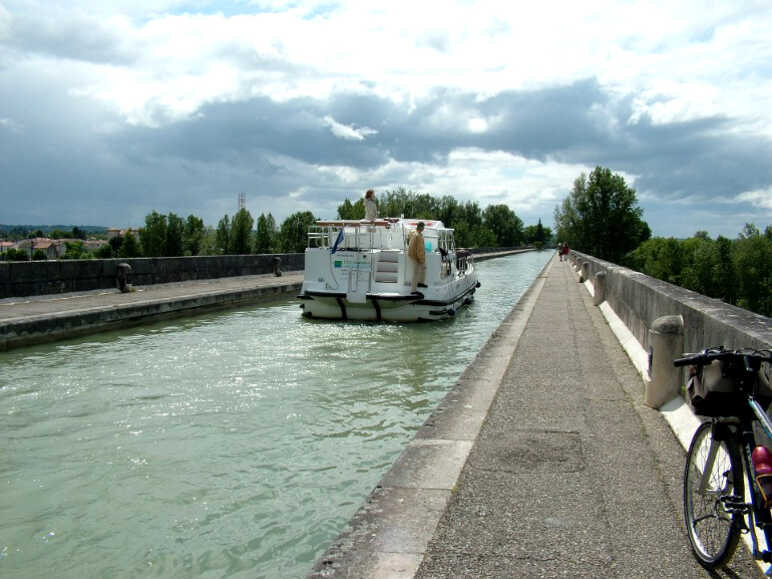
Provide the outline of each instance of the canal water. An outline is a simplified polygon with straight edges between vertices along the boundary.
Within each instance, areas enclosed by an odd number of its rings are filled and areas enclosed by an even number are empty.
[[[532,252],[478,263],[481,286],[474,303],[452,320],[430,324],[381,324],[304,320],[295,299],[9,352],[0,355],[0,577],[283,577],[303,577],[340,531],[552,255],[548,252]]]

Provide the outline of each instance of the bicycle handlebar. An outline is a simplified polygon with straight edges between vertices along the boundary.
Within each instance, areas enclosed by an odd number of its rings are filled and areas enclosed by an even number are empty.
[[[673,363],[677,367],[689,365],[705,365],[717,359],[730,358],[742,358],[747,369],[751,370],[750,360],[758,360],[762,362],[772,362],[772,351],[768,350],[741,349],[739,350],[727,350],[722,346],[708,348],[698,353],[690,354],[684,357],[675,359]]]

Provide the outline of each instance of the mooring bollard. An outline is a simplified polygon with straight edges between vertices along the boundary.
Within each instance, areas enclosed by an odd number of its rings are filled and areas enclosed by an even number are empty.
[[[598,306],[605,300],[606,290],[606,273],[601,271],[602,272],[597,272],[594,276],[594,288],[593,305]]]
[[[649,331],[651,348],[650,365],[649,371],[651,380],[646,386],[645,399],[645,404],[653,408],[658,408],[680,394],[681,372],[673,367],[673,359],[682,356],[684,323],[682,315],[669,315],[657,318],[653,323]]]
[[[272,258],[273,268],[273,272],[274,276],[278,277],[282,275],[282,273],[280,269],[281,262],[281,258],[279,257],[274,257]]]
[[[128,263],[118,263],[117,266],[117,274],[116,278],[117,284],[118,289],[123,293],[128,293],[132,291],[132,286],[128,282],[128,278],[132,268]]]

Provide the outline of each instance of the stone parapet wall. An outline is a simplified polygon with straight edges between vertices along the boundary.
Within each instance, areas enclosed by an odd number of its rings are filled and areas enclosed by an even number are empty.
[[[650,346],[649,330],[657,318],[669,315],[682,315],[684,323],[684,351],[695,352],[710,346],[722,345],[728,348],[772,348],[772,319],[645,275],[627,268],[572,250],[571,259],[579,267],[586,262],[589,270],[588,280],[592,281],[598,272],[605,272],[605,300],[644,348],[648,351]]]
[[[16,262],[0,262],[0,298],[17,297],[110,288],[116,288],[117,264],[128,263],[132,268],[128,281],[134,285],[148,285],[181,281],[273,273],[273,258],[280,257],[282,271],[299,271],[304,269],[304,253],[276,254],[148,258],[75,260]]]

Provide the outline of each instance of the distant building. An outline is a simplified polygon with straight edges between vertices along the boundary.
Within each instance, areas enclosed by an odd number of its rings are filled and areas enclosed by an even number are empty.
[[[24,239],[16,243],[8,242],[0,242],[0,252],[4,252],[11,247],[23,251],[28,252],[30,257],[38,250],[44,251],[46,259],[53,260],[59,259],[66,253],[67,247],[66,243],[82,243],[89,252],[93,252],[103,245],[109,243],[104,240],[61,239],[36,238]]]
[[[115,237],[125,237],[127,233],[131,233],[135,238],[139,236],[139,230],[136,228],[128,228],[124,229],[116,228],[107,228],[107,239],[109,240]]]
[[[25,251],[29,253],[30,257],[38,250],[44,251],[47,259],[57,259],[58,255],[58,247],[59,240],[54,240],[47,238],[32,238],[30,239],[24,239],[19,241],[15,244],[15,248],[21,251]]]

